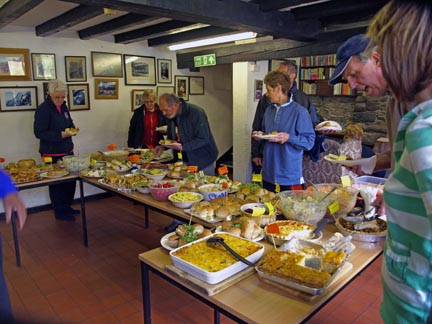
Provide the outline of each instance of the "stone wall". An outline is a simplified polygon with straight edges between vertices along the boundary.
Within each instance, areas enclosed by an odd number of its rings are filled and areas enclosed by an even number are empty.
[[[362,126],[364,133],[363,143],[366,145],[373,146],[377,138],[382,137],[386,137],[386,128],[385,113],[387,97],[381,97],[375,98],[362,95],[355,97],[339,97],[335,96],[331,97],[310,96],[311,99],[317,108],[318,113],[323,120],[332,120],[338,122],[343,127],[350,123],[358,123]]]

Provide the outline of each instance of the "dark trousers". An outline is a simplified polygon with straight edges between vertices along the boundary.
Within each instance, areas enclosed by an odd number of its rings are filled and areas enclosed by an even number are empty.
[[[73,201],[75,193],[76,183],[74,182],[67,182],[62,184],[50,185],[49,188],[49,194],[52,206],[56,217],[67,216],[71,216],[71,205]],[[52,157],[53,163],[57,163],[57,161],[63,157]]]
[[[13,319],[11,306],[8,291],[6,284],[6,281],[4,276],[3,267],[2,245],[1,236],[0,237],[0,323],[13,323]]]
[[[304,190],[305,188],[304,184],[299,184],[295,185],[290,185],[288,186],[280,185],[280,191],[289,191],[293,190],[293,186],[296,190]],[[272,192],[275,192],[276,187],[275,184],[270,183],[266,181],[263,181],[263,188],[268,190]],[[301,189],[297,189],[297,187],[299,188]]]

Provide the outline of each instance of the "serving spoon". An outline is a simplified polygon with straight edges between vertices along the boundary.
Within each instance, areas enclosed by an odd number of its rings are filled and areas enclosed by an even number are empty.
[[[228,245],[225,243],[223,238],[217,236],[213,236],[206,240],[207,245],[214,247],[218,244],[222,245],[228,252],[232,254],[235,258],[251,267],[255,267],[256,265],[240,255],[236,252]]]

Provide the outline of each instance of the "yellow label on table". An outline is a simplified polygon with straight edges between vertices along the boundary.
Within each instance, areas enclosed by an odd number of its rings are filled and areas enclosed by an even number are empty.
[[[182,154],[183,153],[179,152],[177,154],[178,159],[181,160],[182,160]]]
[[[346,176],[341,176],[341,182],[343,187],[346,187],[351,186],[351,181],[349,177],[350,176],[344,175]]]
[[[330,214],[333,214],[339,210],[339,203],[336,201],[334,202],[328,206],[328,209]]]
[[[270,202],[266,202],[264,203],[268,208],[270,216],[271,215],[274,213],[274,207]]]
[[[275,183],[275,192],[278,193],[280,192],[280,185],[277,183]]]
[[[256,182],[261,183],[262,181],[262,174],[252,174],[252,182]]]
[[[52,163],[52,157],[44,157],[43,159],[44,163]]]

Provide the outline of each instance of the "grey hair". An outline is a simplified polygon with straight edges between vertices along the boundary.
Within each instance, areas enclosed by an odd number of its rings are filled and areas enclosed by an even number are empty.
[[[353,57],[360,61],[362,63],[367,63],[370,58],[372,53],[375,52],[377,52],[378,47],[379,46],[375,45],[374,46],[366,48],[366,50],[356,55],[353,55]]]
[[[180,99],[173,93],[164,93],[159,97],[159,101],[163,100],[163,102],[164,100],[169,107],[170,107],[175,103],[180,103]]]
[[[298,70],[298,68],[294,61],[287,61],[289,60],[280,62],[279,66],[283,65],[284,66],[288,67],[288,71],[286,72],[293,73],[297,74]]]
[[[60,92],[66,92],[66,86],[62,81],[58,80],[53,80],[55,81],[50,81],[48,84],[48,89],[49,93]]]
[[[145,89],[143,92],[143,98],[146,99],[151,99],[155,100],[156,98],[156,92],[152,89]]]

